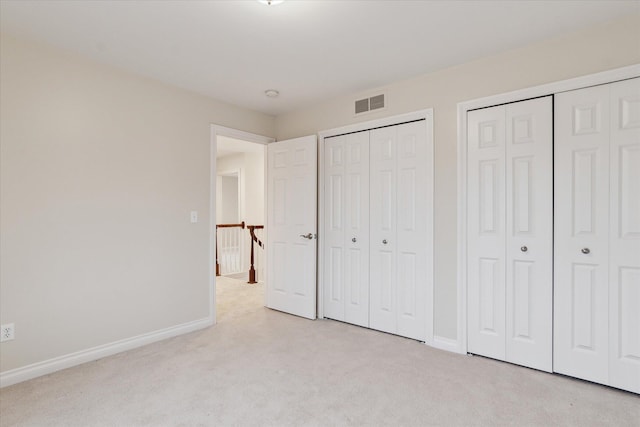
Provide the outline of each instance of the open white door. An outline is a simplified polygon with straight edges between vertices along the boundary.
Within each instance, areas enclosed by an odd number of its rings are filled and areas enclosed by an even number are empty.
[[[317,140],[316,135],[272,143],[267,146],[267,218],[267,281],[266,304],[269,308],[312,319],[316,319],[316,253],[317,249],[316,230],[317,195]]]

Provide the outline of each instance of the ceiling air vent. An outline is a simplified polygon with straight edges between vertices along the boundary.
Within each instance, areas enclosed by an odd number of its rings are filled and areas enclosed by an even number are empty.
[[[361,99],[355,101],[355,113],[356,115],[365,113],[371,111],[385,108],[385,94],[381,94],[368,98]]]

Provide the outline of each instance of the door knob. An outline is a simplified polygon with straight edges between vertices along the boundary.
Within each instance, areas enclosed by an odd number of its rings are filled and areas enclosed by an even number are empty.
[[[523,252],[527,252],[528,250],[527,246],[523,246],[519,249]]]
[[[305,235],[303,234],[302,234],[299,236],[310,240],[313,239],[314,235],[311,233],[309,233]]]
[[[588,254],[590,253],[590,249],[588,248],[582,248],[581,251],[583,254]]]
[[[354,236],[351,240],[351,241],[355,243],[357,240]]]
[[[386,245],[388,242],[385,238],[383,241],[382,239],[382,243]]]

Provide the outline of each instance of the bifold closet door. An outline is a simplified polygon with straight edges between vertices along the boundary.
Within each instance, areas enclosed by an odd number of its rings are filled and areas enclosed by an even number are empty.
[[[324,139],[325,173],[325,194],[324,215],[325,220],[324,266],[324,317],[369,327],[369,131]]]
[[[640,393],[640,78],[563,93],[556,96],[555,115],[556,128],[555,149],[555,276],[554,371]]]
[[[506,251],[505,158],[505,106],[498,106],[468,112],[468,155],[467,250],[468,266],[467,270],[468,328],[468,351],[474,353],[502,360],[506,359],[506,301],[505,278]]]
[[[609,327],[611,343],[609,349],[609,383],[613,386],[640,393],[640,77],[630,80],[611,84],[611,119],[610,162],[611,166],[610,181],[611,194],[610,207],[609,243],[610,258],[609,271]]]
[[[552,97],[536,99],[468,112],[468,219],[467,223],[468,291],[468,348],[469,352],[547,371],[552,370],[552,190]]]
[[[426,337],[426,293],[428,260],[427,221],[427,198],[424,186],[427,182],[427,124],[424,120],[411,123],[371,130],[370,135],[370,266],[370,328],[424,341]]]
[[[608,275],[609,183],[609,88],[605,85],[556,95],[555,108],[555,260],[555,280],[554,371],[606,384],[608,378]]]

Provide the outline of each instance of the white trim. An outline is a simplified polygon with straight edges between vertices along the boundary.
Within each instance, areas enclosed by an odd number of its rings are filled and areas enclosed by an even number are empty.
[[[600,85],[636,77],[640,76],[640,64],[620,68],[550,83],[495,95],[462,102],[458,104],[459,112],[461,106],[465,112],[472,109],[481,108],[533,98],[545,96],[592,86]]]
[[[433,109],[432,108],[399,115],[391,116],[344,126],[327,130],[321,131],[317,134],[322,141],[326,138],[352,132],[364,131],[383,126],[389,126],[415,120],[426,119],[433,116]]]
[[[426,335],[425,343],[431,345],[433,341],[434,323],[433,319],[434,307],[434,282],[435,278],[433,265],[434,255],[434,183],[435,179],[434,158],[433,109],[430,108],[409,113],[382,118],[318,132],[318,242],[317,295],[318,301],[317,305],[318,318],[324,319],[323,300],[324,293],[323,286],[324,257],[323,253],[324,219],[324,161],[323,156],[325,138],[352,132],[365,131],[384,126],[396,125],[407,122],[424,119],[427,123],[427,140],[429,145],[427,165],[429,169],[428,180],[431,184],[426,186],[428,204],[432,207],[427,220],[427,233],[429,242],[427,260],[427,270],[431,279],[427,284],[427,315]]]
[[[216,231],[216,193],[217,161],[216,157],[217,149],[217,137],[218,135],[259,144],[266,145],[275,141],[274,138],[264,136],[240,130],[213,124],[211,125],[210,148],[210,176],[209,233],[209,318],[212,324],[216,324],[215,296],[216,274],[216,267],[215,263],[216,255],[215,241]],[[266,229],[263,239],[266,246],[267,236]],[[266,215],[267,213],[265,207],[265,224],[267,219]],[[266,179],[265,181],[265,195],[266,193]],[[266,152],[265,154],[265,166],[266,164]]]
[[[316,281],[317,293],[316,291],[317,305],[316,310],[318,319],[324,319],[324,290],[322,285],[324,276],[324,215],[324,199],[325,195],[324,186],[324,143],[325,133],[331,131],[322,131],[318,133],[317,148],[317,165],[318,163],[317,178],[317,239],[316,243],[317,247]]]
[[[264,283],[264,290],[263,301],[265,308],[267,305],[267,289],[266,287],[268,279],[267,262],[267,253],[268,231],[268,198],[268,154],[267,145],[265,145],[263,149],[263,163],[264,161],[263,169],[264,173],[263,186],[263,192],[264,196],[263,201],[263,225],[264,225],[262,238],[263,246],[263,276],[262,280],[257,281]],[[275,139],[271,142],[275,142]]]
[[[458,131],[458,141],[457,145],[458,154],[457,175],[458,199],[457,214],[458,222],[457,233],[458,237],[457,288],[457,334],[458,348],[461,353],[467,353],[467,325],[466,270],[467,264],[466,260],[467,212],[466,198],[467,198],[466,184],[467,178],[467,154],[466,145],[467,123],[466,117],[467,111],[458,103],[458,115],[457,119]]]
[[[8,386],[75,366],[126,351],[166,339],[188,333],[211,326],[211,318],[202,319],[144,334],[72,353],[29,365],[0,373],[0,387]]]
[[[322,131],[318,133],[317,146],[317,163],[318,167],[317,174],[317,225],[316,223],[317,235],[316,246],[317,250],[316,255],[317,259],[316,268],[316,313],[318,319],[324,319],[324,292],[322,284],[323,282],[324,256],[324,198],[325,194],[324,187],[324,144],[325,132],[331,131]]]
[[[629,66],[588,75],[500,94],[459,103],[457,107],[458,141],[458,175],[458,222],[457,229],[458,233],[457,278],[457,337],[459,353],[467,353],[467,324],[466,259],[466,237],[467,207],[466,168],[467,156],[466,145],[467,123],[467,112],[470,110],[539,97],[551,95],[559,93],[636,77],[640,76],[640,64]]]
[[[464,354],[467,352],[462,352],[458,344],[458,340],[434,335],[433,341],[430,345],[431,347],[455,353]]]

